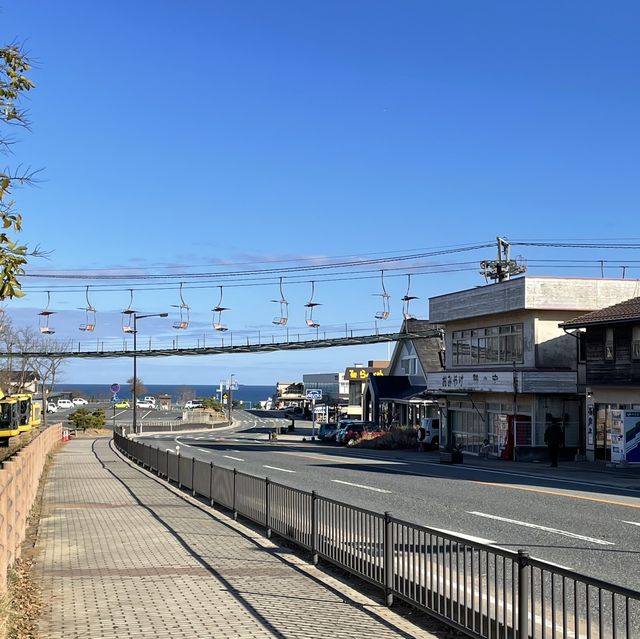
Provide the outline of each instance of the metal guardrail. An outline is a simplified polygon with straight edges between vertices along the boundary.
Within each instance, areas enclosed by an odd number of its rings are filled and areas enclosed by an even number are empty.
[[[389,605],[397,598],[418,607],[472,637],[483,639],[637,639],[640,635],[640,593],[533,558],[523,551],[518,552],[480,543],[463,536],[401,520],[388,513],[381,514],[251,475],[167,451],[124,437],[115,431],[114,444],[127,456],[163,477],[208,500],[211,505],[221,505],[265,528],[268,536],[273,532],[311,552],[315,564],[322,558],[381,588]]]

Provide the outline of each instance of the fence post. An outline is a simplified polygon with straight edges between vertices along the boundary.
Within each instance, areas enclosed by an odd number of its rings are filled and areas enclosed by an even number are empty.
[[[528,639],[528,612],[529,590],[529,553],[522,550],[518,550],[517,566],[518,588],[518,616],[517,621],[518,635],[518,639]]]
[[[233,517],[236,521],[238,517],[236,506],[236,496],[237,474],[237,470],[234,466],[233,473],[233,494],[232,503]]]
[[[192,496],[194,496],[194,498],[196,494],[195,485],[195,457],[192,457],[191,474],[191,478]]]
[[[270,540],[272,532],[270,526],[270,481],[267,476],[265,479],[265,519],[266,535]]]
[[[318,565],[319,561],[317,538],[318,537],[317,530],[317,494],[314,489],[311,493],[311,544],[310,542],[313,565]]]
[[[214,465],[212,461],[210,463],[210,486],[209,484],[210,492],[210,505],[213,509],[215,507],[214,492],[214,484],[213,480],[214,476]]]
[[[181,488],[180,473],[180,468],[181,464],[180,461],[180,457],[181,457],[179,452],[177,452],[177,478],[178,488]]]
[[[393,604],[393,563],[394,559],[393,544],[393,531],[391,521],[391,514],[388,512],[384,512],[384,533],[383,556],[384,583],[385,597],[385,603],[390,608]]]
[[[169,463],[170,459],[170,452],[168,448],[167,447],[166,454],[166,478],[169,483],[170,483]]]

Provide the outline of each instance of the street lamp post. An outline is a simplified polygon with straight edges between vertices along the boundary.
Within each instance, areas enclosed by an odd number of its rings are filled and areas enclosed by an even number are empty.
[[[136,400],[137,388],[137,320],[152,317],[168,317],[168,313],[138,314],[134,312],[133,314],[133,378],[132,389],[133,411],[133,418],[132,429],[133,433],[137,433],[137,404]]]

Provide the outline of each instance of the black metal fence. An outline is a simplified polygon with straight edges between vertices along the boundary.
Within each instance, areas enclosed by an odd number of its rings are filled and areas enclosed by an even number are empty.
[[[466,537],[397,519],[388,513],[380,514],[271,481],[157,448],[114,433],[115,445],[127,456],[163,477],[208,500],[211,505],[219,504],[248,519],[311,552],[315,563],[322,558],[383,589],[387,603],[391,605],[395,597],[414,605],[473,637],[484,639],[637,639],[640,635],[640,592],[592,578],[531,557],[523,551],[516,552],[476,542]]]

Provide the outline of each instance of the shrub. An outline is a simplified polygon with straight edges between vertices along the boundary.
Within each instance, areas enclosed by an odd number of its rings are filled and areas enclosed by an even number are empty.
[[[88,428],[101,428],[105,426],[106,422],[104,411],[105,410],[99,409],[92,412],[85,408],[80,408],[69,415],[69,421],[73,423],[77,429],[84,431]]]
[[[369,449],[408,449],[417,447],[416,431],[412,428],[405,427],[403,428],[393,428],[387,431],[380,431],[363,433],[362,437],[353,442],[352,446]]]

